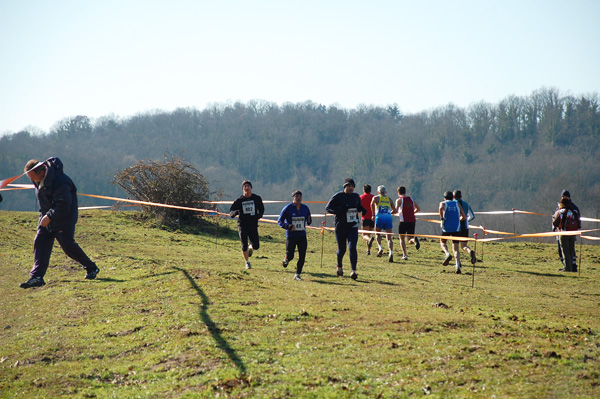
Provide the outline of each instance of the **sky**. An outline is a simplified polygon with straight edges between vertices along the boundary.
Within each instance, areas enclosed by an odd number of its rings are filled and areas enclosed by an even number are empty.
[[[0,135],[22,131],[47,132],[60,121],[82,114],[94,120],[105,117],[125,118],[149,111],[189,108],[203,109],[213,104],[263,100],[279,104],[310,101],[344,108],[397,105],[403,113],[416,113],[452,103],[462,108],[483,101],[495,104],[511,95],[528,96],[538,89],[556,88],[564,95],[593,95],[600,92],[600,0],[456,0],[370,1],[204,0],[0,0]]]

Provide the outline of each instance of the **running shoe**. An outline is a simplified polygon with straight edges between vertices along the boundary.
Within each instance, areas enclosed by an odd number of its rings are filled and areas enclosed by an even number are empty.
[[[286,259],[288,258],[284,258],[283,262],[282,263],[283,268],[287,268],[287,267],[289,263],[290,262]]]
[[[459,265],[457,265],[455,269],[455,273],[457,274],[461,274],[461,266]]]
[[[253,249],[251,244],[248,249],[248,256],[251,257],[253,253]]]
[[[389,255],[388,259],[390,263],[393,263],[393,253],[390,252]]]
[[[477,261],[475,251],[473,250],[471,250],[470,255],[471,259],[471,263],[474,265],[476,262]]]
[[[342,277],[343,275],[343,270],[340,266],[339,268],[338,266],[337,271],[336,273],[338,277]]]
[[[379,249],[378,254],[377,252],[377,257],[382,257],[383,255],[383,249]]]
[[[351,271],[351,275],[350,276],[353,280],[357,280],[358,275],[356,271],[352,270],[354,271]]]
[[[31,277],[25,282],[20,284],[20,287],[25,289],[30,288],[36,287],[40,287],[46,284],[42,277]]]
[[[367,244],[369,249],[370,249],[375,239],[373,236],[371,236],[368,242],[368,244]]]
[[[251,265],[249,261],[246,261],[245,266],[246,269],[251,269]]]
[[[402,258],[402,260],[406,260],[404,261],[408,260],[408,257],[405,255],[403,255]]]
[[[295,274],[294,279],[296,281],[303,281],[303,280],[300,276],[299,274]]]
[[[92,268],[88,269],[86,269],[87,272],[85,278],[86,279],[92,280],[95,279],[100,270],[97,266],[93,266]]]
[[[443,267],[444,266],[450,265],[449,264],[452,259],[453,258],[451,254],[447,254],[447,255],[443,263]]]
[[[418,237],[415,237],[414,242],[415,240],[415,246],[416,250],[419,250],[420,248],[420,243]]]

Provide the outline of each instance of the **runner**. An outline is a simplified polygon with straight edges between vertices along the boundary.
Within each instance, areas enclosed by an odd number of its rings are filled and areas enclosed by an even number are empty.
[[[365,215],[367,211],[362,205],[358,194],[354,193],[355,183],[353,179],[349,178],[344,180],[343,190],[333,195],[326,206],[326,212],[335,215],[335,232],[338,249],[337,250],[337,277],[343,276],[343,270],[342,263],[346,250],[346,241],[350,251],[351,273],[350,277],[355,280],[358,278],[357,269],[357,261],[358,257],[357,252],[358,230],[360,223],[358,213]]]
[[[454,198],[460,205],[462,209],[466,216],[466,219],[460,221],[461,228],[458,236],[463,237],[469,237],[469,222],[475,218],[474,213],[470,206],[467,202],[462,200],[462,195],[461,190],[455,190],[453,194],[454,194]],[[470,255],[471,263],[474,265],[476,262],[476,256],[475,251],[468,246],[467,241],[461,241],[460,245],[464,251]]]
[[[371,210],[374,215],[375,228],[377,232],[381,232],[383,230],[387,233],[386,238],[388,245],[389,253],[388,258],[389,262],[393,262],[393,242],[392,238],[393,220],[392,214],[397,212],[395,206],[387,194],[387,188],[381,184],[378,188],[378,195],[373,198],[371,204]],[[377,256],[380,257],[383,255],[383,249],[381,243],[381,235],[376,233],[376,238],[378,246],[378,252]]]
[[[362,229],[372,231],[374,227],[374,223],[372,217],[371,202],[374,196],[371,192],[371,187],[368,183],[363,186],[363,195],[360,196],[362,206],[368,211],[366,215],[362,215]],[[374,239],[373,235],[370,233],[363,233],[362,237],[366,241],[367,245],[367,249],[366,254],[368,255],[372,254],[370,252]]]
[[[285,269],[294,257],[295,248],[298,247],[298,260],[296,266],[296,273],[293,280],[302,281],[301,274],[305,260],[307,248],[307,243],[306,226],[312,223],[311,213],[308,207],[302,203],[302,194],[298,189],[292,193],[293,202],[283,208],[279,217],[278,222],[279,226],[286,230],[286,254],[282,264]]]
[[[397,188],[398,194],[398,198],[395,203],[400,222],[398,228],[399,238],[403,254],[402,259],[404,260],[408,260],[405,238],[406,234],[413,235],[415,234],[416,220],[415,214],[421,210],[419,206],[411,197],[406,195],[406,189],[403,185]],[[415,245],[416,250],[420,250],[420,243],[418,237],[412,236],[408,242]]]
[[[258,231],[258,220],[264,215],[264,206],[261,197],[252,193],[252,185],[249,180],[245,180],[242,184],[243,195],[235,200],[230,209],[230,216],[233,218],[238,216],[238,231],[242,247],[242,252],[245,262],[246,269],[251,269],[251,265],[248,258],[252,256],[253,250],[258,250],[260,245]],[[250,239],[250,245],[247,243]]]
[[[467,218],[466,217],[459,203],[453,200],[453,195],[452,191],[446,191],[444,194],[445,201],[440,202],[439,211],[441,222],[442,236],[457,236],[460,232],[460,221]],[[453,249],[456,260],[455,267],[455,274],[461,274],[461,268],[459,246],[459,240],[453,240]],[[440,239],[440,245],[446,256],[443,265],[447,266],[453,258],[449,251],[447,245],[447,239]]]

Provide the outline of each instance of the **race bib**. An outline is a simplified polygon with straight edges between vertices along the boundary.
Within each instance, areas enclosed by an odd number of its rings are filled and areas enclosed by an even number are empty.
[[[305,218],[303,217],[292,217],[292,223],[294,227],[295,231],[304,231],[305,229]]]
[[[247,214],[253,216],[255,215],[255,206],[254,201],[244,201],[246,202],[242,202],[242,206],[243,214]]]
[[[358,212],[356,208],[349,208],[347,211],[347,222],[350,223],[358,223]]]

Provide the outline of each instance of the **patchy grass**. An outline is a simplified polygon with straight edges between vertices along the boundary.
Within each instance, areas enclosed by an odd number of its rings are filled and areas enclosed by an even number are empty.
[[[360,242],[358,281],[335,277],[335,240],[332,233],[309,232],[309,251],[302,282],[292,281],[295,261],[286,270],[280,266],[284,251],[283,230],[271,225],[260,225],[261,247],[252,257],[253,270],[245,271],[233,220],[220,220],[218,241],[215,227],[169,231],[151,227],[125,213],[85,210],[78,225],[76,239],[102,269],[96,281],[83,280],[84,272],[56,246],[44,287],[24,291],[17,286],[28,278],[37,217],[34,213],[0,212],[0,256],[2,304],[0,311],[0,397],[164,398],[231,397],[385,398],[430,395],[434,397],[600,397],[600,247],[583,245],[581,275],[559,273],[555,246],[525,242],[485,244],[482,261],[476,264],[473,286],[473,267],[465,265],[463,275],[453,275],[451,266],[441,267],[443,256],[437,242],[424,240],[419,252],[409,245],[409,260],[388,264],[387,258],[367,257]],[[325,248],[321,267],[321,242]]]

